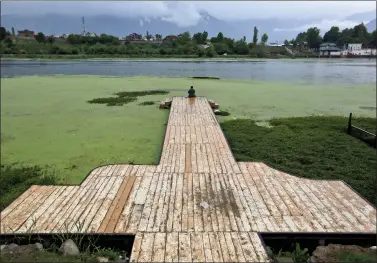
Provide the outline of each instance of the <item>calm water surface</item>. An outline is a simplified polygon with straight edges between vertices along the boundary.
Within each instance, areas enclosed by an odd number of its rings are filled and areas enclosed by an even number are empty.
[[[324,84],[346,85],[369,84],[376,83],[376,60],[334,60],[330,61],[321,59],[323,60],[301,61],[297,60],[272,60],[252,62],[248,61],[235,61],[229,62],[207,61],[203,62],[193,61],[106,61],[55,61],[17,60],[1,60],[1,77],[11,77],[37,75],[91,75],[114,76],[120,77],[127,76],[145,75],[150,76],[180,77],[201,76],[216,76],[221,78],[269,81],[287,81],[305,84],[323,85]]]

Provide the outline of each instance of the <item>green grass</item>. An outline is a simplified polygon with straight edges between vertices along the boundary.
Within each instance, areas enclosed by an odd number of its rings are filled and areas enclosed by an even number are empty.
[[[55,174],[53,170],[47,167],[31,166],[25,166],[18,164],[6,165],[2,164],[1,167],[0,192],[0,211],[10,204],[13,200],[32,185],[36,185],[41,184],[49,185],[57,183],[58,179]]]
[[[235,157],[238,161],[261,161],[275,168],[297,176],[314,179],[338,179],[343,180],[371,202],[375,204],[376,168],[376,149],[346,133],[347,117],[314,117],[310,117],[275,119],[270,120],[271,128],[259,126],[253,120],[238,120],[223,122],[221,126],[228,140]],[[354,121],[360,126],[371,131],[376,131],[376,118],[360,118]]]
[[[91,170],[101,165],[117,163],[153,164],[158,163],[169,112],[152,107],[140,107],[139,104],[148,101],[161,101],[170,96],[185,96],[189,87],[193,85],[198,96],[207,96],[220,104],[220,109],[229,112],[231,116],[218,116],[220,121],[244,118],[250,118],[261,121],[274,117],[307,116],[313,114],[342,115],[346,116],[351,112],[356,116],[375,116],[375,111],[358,108],[376,105],[375,97],[376,89],[375,84],[356,86],[323,86],[295,85],[291,83],[232,80],[197,80],[186,78],[164,78],[139,76],[126,78],[91,76],[57,76],[48,77],[35,76],[1,79],[1,145],[2,149],[1,162],[5,164],[20,162],[26,165],[49,166],[55,170],[61,184],[79,184]],[[106,107],[102,105],[86,103],[91,99],[110,97],[119,92],[145,91],[148,90],[170,91],[169,94],[139,96],[137,100],[119,107]]]
[[[362,262],[369,263],[376,262],[377,260],[377,256],[375,251],[372,251],[368,253],[366,252],[363,253],[359,252],[353,252],[347,251],[349,252],[343,252],[338,255],[338,258],[339,262]]]

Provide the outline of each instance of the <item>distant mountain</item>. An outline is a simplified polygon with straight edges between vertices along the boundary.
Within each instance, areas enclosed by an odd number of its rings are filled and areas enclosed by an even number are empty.
[[[246,35],[247,42],[252,40],[254,26],[258,27],[260,40],[262,33],[267,33],[269,37],[268,42],[282,41],[294,38],[300,32],[292,30],[274,30],[277,28],[298,28],[304,25],[311,25],[320,22],[306,19],[252,19],[228,22],[217,19],[207,13],[201,13],[201,19],[197,25],[189,27],[179,27],[173,23],[164,20],[160,18],[147,19],[142,17],[136,18],[129,18],[106,15],[89,16],[85,16],[86,31],[98,34],[103,33],[111,34],[117,36],[122,37],[134,32],[144,34],[148,31],[151,34],[161,34],[164,36],[171,34],[178,34],[188,30],[192,33],[206,31],[209,33],[209,37],[216,36],[220,31],[226,36],[239,39]],[[49,14],[42,16],[8,15],[1,15],[1,25],[9,30],[14,27],[16,31],[26,29],[42,32],[49,35],[53,34],[57,35],[82,32],[81,16],[54,14]],[[363,19],[370,16],[370,12],[357,14],[348,18],[352,21],[369,21],[375,17],[365,20]]]
[[[370,22],[365,25],[368,31],[368,32],[372,32],[372,31],[376,30],[376,18],[370,21]]]
[[[312,22],[307,20],[289,19],[252,19],[232,22],[228,22],[217,19],[207,14],[203,13],[200,22],[195,26],[182,28],[170,22],[165,21],[160,18],[149,19],[141,18],[133,19],[108,15],[94,16],[85,16],[86,32],[105,33],[122,37],[134,32],[145,34],[147,30],[151,34],[155,34],[159,33],[165,36],[169,34],[178,34],[188,30],[192,33],[207,31],[210,37],[215,36],[220,32],[227,36],[238,39],[246,36],[247,40],[251,42],[254,26],[257,26],[260,38],[263,33],[267,33],[269,37],[269,41],[282,41],[285,39],[290,39],[296,36],[298,32],[275,32],[274,29],[278,27],[285,28],[290,28],[295,27]],[[60,35],[64,33],[81,33],[82,29],[81,18],[82,17],[56,14],[50,14],[41,16],[1,15],[1,24],[9,30],[13,26],[16,31],[26,29],[42,32],[46,34],[51,34]]]
[[[371,21],[371,20],[376,18],[376,10],[372,10],[374,11],[370,11],[361,13],[357,13],[347,17],[344,19],[351,21],[362,22]]]

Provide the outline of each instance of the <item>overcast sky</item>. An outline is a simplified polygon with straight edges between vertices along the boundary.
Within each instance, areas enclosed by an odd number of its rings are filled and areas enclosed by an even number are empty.
[[[278,1],[274,2],[270,1],[245,1],[241,2],[231,1],[203,1],[199,2],[189,1],[122,1],[93,1],[89,2],[79,1],[46,1],[42,2],[32,1],[18,1],[6,2],[2,1],[1,14],[21,14],[36,15],[56,13],[64,14],[85,15],[107,15],[149,18],[158,17],[176,24],[180,26],[189,26],[194,25],[200,20],[199,11],[205,11],[216,18],[223,20],[236,20],[252,18],[283,18],[312,19],[324,24],[342,21],[342,23],[349,24],[353,21],[344,21],[345,17],[357,13],[371,11],[376,9],[376,1],[370,1],[294,1],[288,2]],[[287,29],[275,29],[278,30],[289,30]]]

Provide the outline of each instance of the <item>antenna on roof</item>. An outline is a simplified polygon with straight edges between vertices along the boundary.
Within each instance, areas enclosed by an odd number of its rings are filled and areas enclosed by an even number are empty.
[[[82,19],[82,35],[84,35],[85,37],[86,32],[85,21],[83,16]]]

